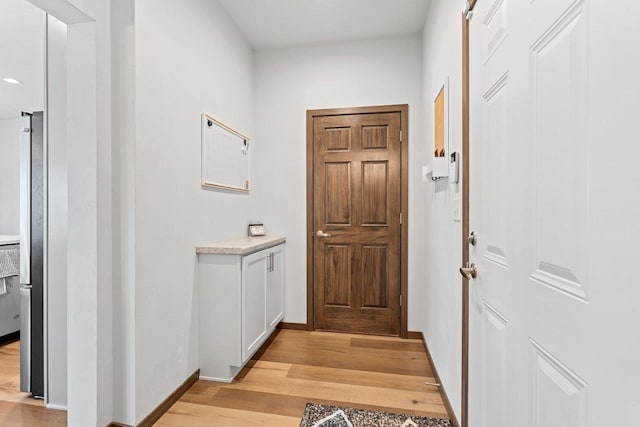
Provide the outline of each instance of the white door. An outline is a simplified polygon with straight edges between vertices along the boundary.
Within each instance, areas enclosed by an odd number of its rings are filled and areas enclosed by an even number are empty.
[[[470,26],[471,131],[470,138],[470,229],[478,234],[478,244],[470,250],[470,260],[477,265],[478,277],[471,281],[469,427],[537,427],[630,426],[639,424],[637,412],[640,408],[640,280],[636,271],[640,233],[640,145],[636,123],[640,120],[640,2],[600,0],[478,0]]]

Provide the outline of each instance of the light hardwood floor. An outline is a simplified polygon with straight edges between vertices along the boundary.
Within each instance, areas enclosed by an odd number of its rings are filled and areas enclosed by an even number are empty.
[[[288,427],[298,427],[306,403],[310,402],[442,418],[449,418],[438,390],[424,382],[434,382],[433,373],[420,340],[405,340],[393,338],[331,333],[281,330],[263,352],[256,356],[231,384],[199,381],[155,424],[161,427],[231,426],[254,425]]]
[[[232,384],[198,381],[155,425],[161,427],[189,427],[202,426],[235,427],[248,425],[298,427],[306,403],[311,402],[443,418],[449,418],[438,390],[424,382],[434,382],[433,374],[420,340],[405,340],[393,338],[331,333],[284,330],[277,332],[271,343],[255,357]],[[26,394],[19,392],[19,342],[0,347],[0,427],[15,427],[66,426],[66,412],[45,409],[41,401],[28,398]]]
[[[0,346],[0,426],[9,427],[66,426],[66,412],[44,408],[43,401],[30,398],[28,393],[19,393],[20,379],[20,343],[17,341],[12,343]]]

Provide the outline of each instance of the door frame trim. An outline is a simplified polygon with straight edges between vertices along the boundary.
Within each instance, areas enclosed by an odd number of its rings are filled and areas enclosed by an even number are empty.
[[[470,46],[469,21],[472,17],[473,10],[478,0],[467,0],[466,9],[461,15],[462,23],[462,160],[462,242],[462,263],[464,267],[469,261],[469,244],[467,239],[470,233],[469,212],[470,177],[469,173],[470,169]],[[462,285],[462,311],[461,390],[461,427],[468,427],[469,367],[469,280],[463,276],[461,281]]]
[[[306,189],[307,197],[306,213],[307,217],[307,330],[311,331],[315,330],[314,319],[314,291],[313,248],[314,216],[313,205],[313,190],[314,186],[313,173],[314,158],[313,123],[315,117],[355,114],[400,113],[402,137],[401,142],[401,174],[400,178],[401,184],[401,206],[402,218],[401,231],[400,288],[401,296],[400,319],[400,338],[408,338],[408,225],[409,221],[408,206],[408,155],[409,139],[408,116],[409,108],[408,104],[395,105],[307,110],[307,150],[306,157],[307,185]]]

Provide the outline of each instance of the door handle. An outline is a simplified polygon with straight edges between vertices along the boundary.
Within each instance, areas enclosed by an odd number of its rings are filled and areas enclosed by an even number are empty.
[[[472,264],[468,264],[468,267],[461,267],[459,270],[461,274],[464,278],[468,280],[475,279],[477,276],[477,271],[476,267],[474,263],[470,263]]]
[[[332,235],[327,233],[325,233],[321,230],[319,230],[316,232],[316,236],[319,237],[324,238],[328,237],[332,237]]]

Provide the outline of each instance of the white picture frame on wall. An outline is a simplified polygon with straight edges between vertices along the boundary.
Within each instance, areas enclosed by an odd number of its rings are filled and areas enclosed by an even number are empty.
[[[442,85],[438,87],[434,98],[432,114],[434,119],[433,126],[433,143],[431,147],[433,178],[443,178],[449,176],[449,103],[450,99],[449,86],[449,76],[445,76]]]
[[[208,115],[203,112],[201,119],[202,136],[201,141],[202,156],[201,173],[201,184],[203,188],[216,189],[248,193],[250,189],[250,138]]]

